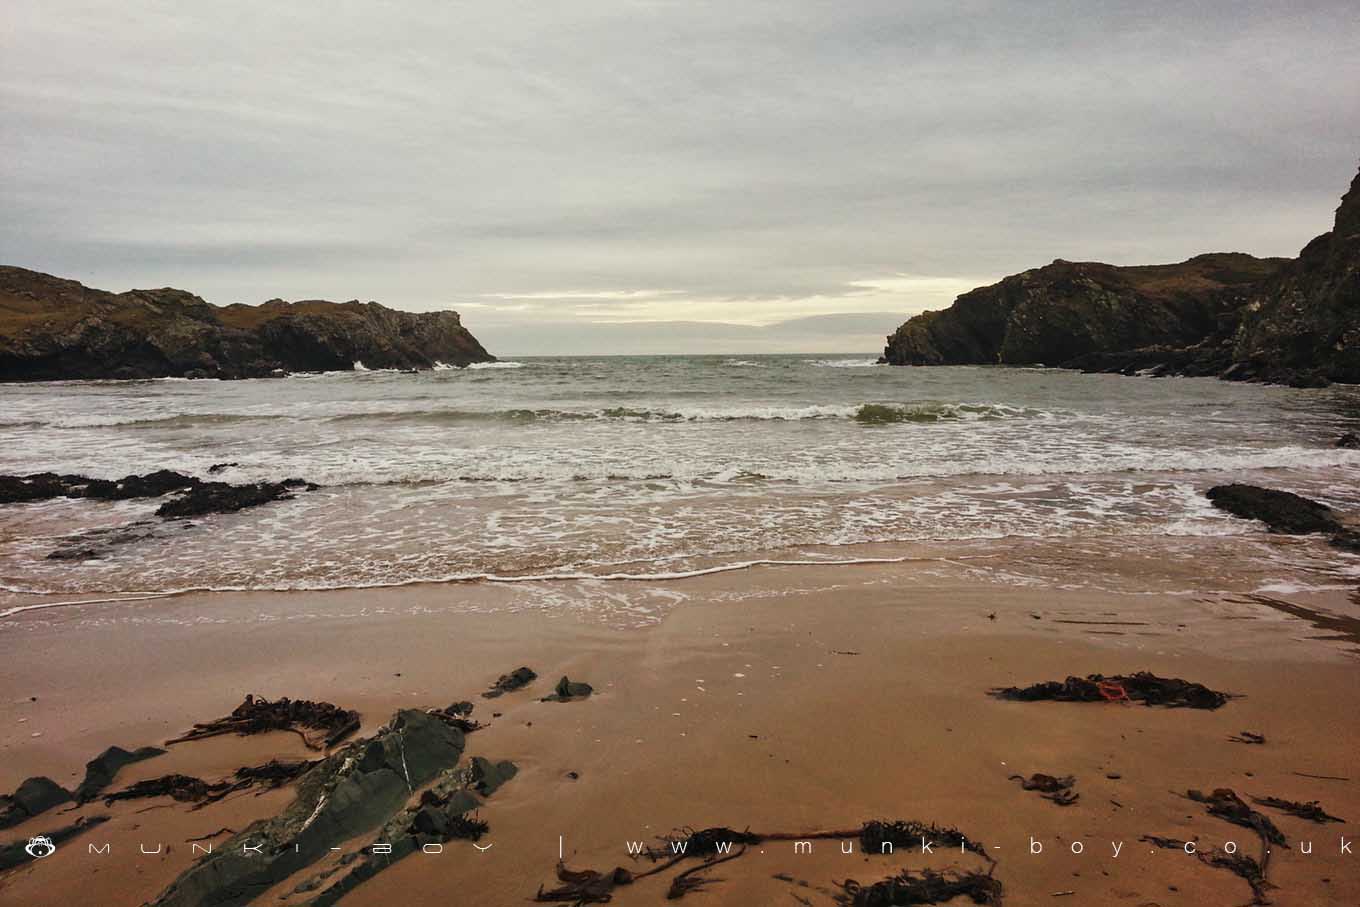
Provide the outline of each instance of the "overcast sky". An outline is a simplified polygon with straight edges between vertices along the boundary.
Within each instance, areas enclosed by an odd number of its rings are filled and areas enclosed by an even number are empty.
[[[373,299],[411,311],[453,307],[494,353],[783,350],[872,352],[906,314],[947,305],[958,292],[1059,257],[1131,264],[1173,261],[1216,249],[1289,256],[1324,229],[1360,158],[1360,16],[1355,3],[1154,2],[796,2],[448,2],[95,2],[6,0],[0,39],[0,259],[109,289],[177,285],[218,304],[285,298]]]

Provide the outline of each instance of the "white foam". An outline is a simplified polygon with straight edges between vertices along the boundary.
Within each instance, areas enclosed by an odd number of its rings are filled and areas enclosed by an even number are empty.
[[[844,368],[860,368],[876,366],[880,364],[876,359],[821,359],[813,360],[809,359],[803,361],[815,367]]]

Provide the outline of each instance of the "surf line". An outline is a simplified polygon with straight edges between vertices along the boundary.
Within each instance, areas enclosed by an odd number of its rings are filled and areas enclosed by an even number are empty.
[[[802,560],[758,559],[684,571],[649,573],[616,573],[602,574],[589,572],[533,574],[507,576],[488,574],[470,578],[495,583],[536,582],[563,580],[646,581],[685,579],[768,566],[841,566],[887,564],[898,564],[912,562],[950,562],[950,558],[938,557],[902,556],[896,557],[862,558],[825,560],[811,559]],[[974,558],[961,557],[954,560],[988,558],[996,555],[979,555]]]
[[[241,586],[191,587],[164,591],[128,593],[126,597],[69,600],[37,603],[0,610],[0,620],[31,611],[86,605],[126,603],[199,593],[316,592],[392,588],[420,585],[481,582],[503,584],[562,581],[586,581],[639,582],[679,580],[769,566],[841,566],[898,564],[914,562],[955,563],[956,561],[993,558],[999,555],[971,555],[958,557],[916,556],[834,559],[758,559],[689,570],[651,573],[606,573],[572,572],[514,575],[486,574],[457,574],[449,576],[367,584],[341,584],[306,587],[257,588]]]
[[[30,611],[81,605],[132,602],[155,599],[183,594],[179,591],[132,593],[125,597],[71,600],[56,602],[44,602],[27,605],[19,606],[0,611],[0,619],[6,618]]]

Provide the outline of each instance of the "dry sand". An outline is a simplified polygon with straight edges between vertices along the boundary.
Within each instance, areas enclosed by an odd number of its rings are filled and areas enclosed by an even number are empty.
[[[515,761],[521,773],[486,802],[487,852],[456,841],[441,855],[415,854],[352,892],[344,905],[523,905],[553,880],[560,844],[572,869],[631,866],[623,842],[714,824],[765,832],[852,828],[874,817],[912,819],[955,826],[993,853],[1007,904],[1236,905],[1251,901],[1249,887],[1235,875],[1138,840],[1150,834],[1258,850],[1255,834],[1212,817],[1182,795],[1190,788],[1314,801],[1351,822],[1324,826],[1270,812],[1291,843],[1271,855],[1272,900],[1279,904],[1360,904],[1360,857],[1339,854],[1339,841],[1360,832],[1360,688],[1353,640],[1329,639],[1308,620],[1239,593],[1200,595],[1095,593],[990,583],[965,566],[912,562],[877,566],[765,568],[648,585],[609,584],[619,614],[641,614],[662,595],[685,600],[628,627],[588,609],[515,611],[513,587],[455,585],[290,594],[215,594],[29,612],[0,623],[4,698],[0,705],[0,790],[38,773],[73,786],[85,761],[108,746],[159,743],[238,704],[245,693],[328,700],[361,711],[368,734],[400,707],[432,707],[471,697],[487,727],[469,737],[468,754]],[[0,905],[137,905],[153,899],[192,859],[187,840],[273,814],[292,797],[286,790],[238,796],[196,812],[160,799],[46,815],[6,832],[5,840],[21,839],[84,813],[114,818],[45,859],[0,877]],[[717,881],[684,899],[707,905],[831,904],[838,880],[874,882],[902,868],[985,867],[979,859],[954,852],[845,855],[837,841],[817,841],[812,855],[795,855],[790,842],[766,845],[709,873]],[[1015,703],[987,697],[988,688],[1085,674],[1141,671],[1182,677],[1242,696],[1216,711],[1105,704]],[[275,755],[305,755],[297,736],[279,734],[192,742],[122,771],[113,788],[175,771],[215,779]],[[1022,789],[1009,775],[1075,774],[1079,802],[1063,808]],[[523,663],[541,675],[530,689],[494,700],[476,698],[497,676]],[[571,704],[538,701],[562,674],[594,684],[597,695]],[[617,891],[618,906],[661,904],[671,873]],[[1356,606],[1334,593],[1286,596],[1295,605],[1353,618]],[[288,892],[296,878],[256,904],[305,904]],[[562,597],[599,595],[599,584],[564,583]],[[1241,729],[1265,733],[1265,746],[1228,742]],[[112,856],[89,855],[87,843],[111,841]],[[161,855],[139,856],[138,843],[168,845]]]

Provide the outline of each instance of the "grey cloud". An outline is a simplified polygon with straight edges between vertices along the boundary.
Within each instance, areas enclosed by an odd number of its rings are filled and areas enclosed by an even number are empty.
[[[175,283],[220,303],[283,297],[373,298],[408,308],[438,308],[495,294],[652,288],[675,291],[675,319],[685,320],[685,298],[766,299],[849,296],[853,282],[904,273],[943,277],[1006,274],[1062,256],[1129,263],[1177,260],[1214,248],[1289,255],[1323,228],[1357,161],[1354,115],[1360,108],[1360,22],[1351,3],[1067,2],[440,3],[418,0],[387,8],[348,2],[317,9],[257,2],[91,5],[64,0],[11,0],[0,40],[0,183],[8,214],[0,223],[0,259],[118,289]]]
[[[902,315],[892,312],[854,312],[841,315],[810,316],[759,327],[717,322],[686,322],[680,321],[612,323],[533,321],[517,324],[493,323],[480,326],[476,314],[464,320],[493,353],[501,357],[561,355],[564,350],[585,355],[662,355],[699,352],[717,354],[801,352],[819,354],[849,354],[872,359],[881,354],[885,336],[899,324]]]

